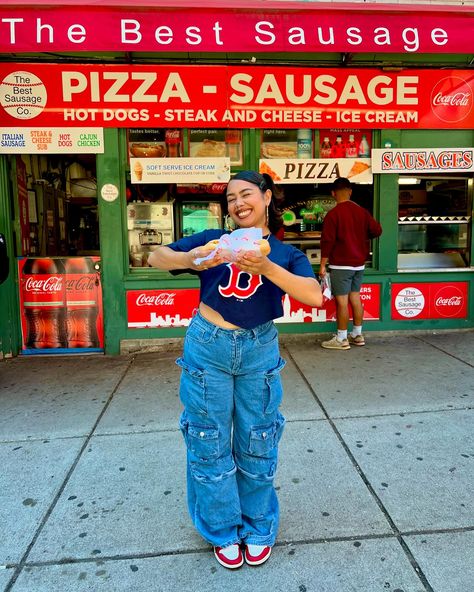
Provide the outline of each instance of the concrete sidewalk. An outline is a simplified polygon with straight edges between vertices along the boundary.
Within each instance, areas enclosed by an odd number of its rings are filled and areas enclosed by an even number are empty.
[[[195,533],[187,514],[185,495],[185,452],[177,422],[181,407],[177,396],[179,369],[174,363],[177,352],[152,353],[115,357],[25,357],[0,362],[0,589],[9,592],[187,592],[206,591],[339,592],[472,592],[474,581],[474,331],[432,334],[367,335],[367,346],[346,351],[323,350],[317,343],[327,336],[300,336],[296,339],[282,339],[282,353],[289,363],[284,371],[285,399],[282,411],[288,421],[282,441],[277,482],[281,506],[280,534],[270,561],[262,567],[228,571],[217,564],[208,545]]]

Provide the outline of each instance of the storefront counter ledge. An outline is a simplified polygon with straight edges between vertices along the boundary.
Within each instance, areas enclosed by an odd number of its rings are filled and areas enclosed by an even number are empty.
[[[120,345],[120,354],[122,355],[153,352],[178,352],[182,349],[184,338],[182,337],[177,337],[175,338],[165,338],[143,339],[129,339],[121,340]]]
[[[122,340],[120,344],[120,354],[124,355],[159,352],[175,352],[178,354],[182,350],[184,337],[177,337],[175,338],[135,339]],[[407,336],[428,336],[468,332],[473,332],[474,328],[463,328],[461,329],[413,330],[369,331],[372,337],[394,336],[398,335]],[[280,333],[279,340],[281,345],[299,343],[304,343],[308,344],[322,341],[332,334],[329,330],[328,333],[317,332],[311,333]]]

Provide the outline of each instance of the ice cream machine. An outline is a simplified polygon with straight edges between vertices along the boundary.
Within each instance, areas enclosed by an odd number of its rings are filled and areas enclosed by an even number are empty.
[[[129,245],[129,254],[130,266],[135,267],[146,267],[149,253],[154,250],[157,246],[167,244],[173,241],[173,201],[158,201],[152,203],[134,202],[127,204],[127,222]]]

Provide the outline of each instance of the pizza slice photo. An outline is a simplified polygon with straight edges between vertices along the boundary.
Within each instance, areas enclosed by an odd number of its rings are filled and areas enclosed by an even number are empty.
[[[370,170],[370,164],[366,163],[367,162],[358,161],[356,160],[349,171],[347,175],[347,178],[355,177],[356,176],[367,171],[369,168]]]
[[[266,162],[262,161],[261,160],[259,168],[259,172],[262,174],[268,174],[275,182],[283,180]]]

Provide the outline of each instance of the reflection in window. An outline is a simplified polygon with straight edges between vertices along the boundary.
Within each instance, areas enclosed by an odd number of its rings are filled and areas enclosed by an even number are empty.
[[[471,243],[470,228],[471,199],[469,188],[473,181],[464,177],[420,176],[416,178],[400,176],[399,182],[398,241],[398,267],[402,269],[433,268],[452,268],[470,266],[470,247]]]

